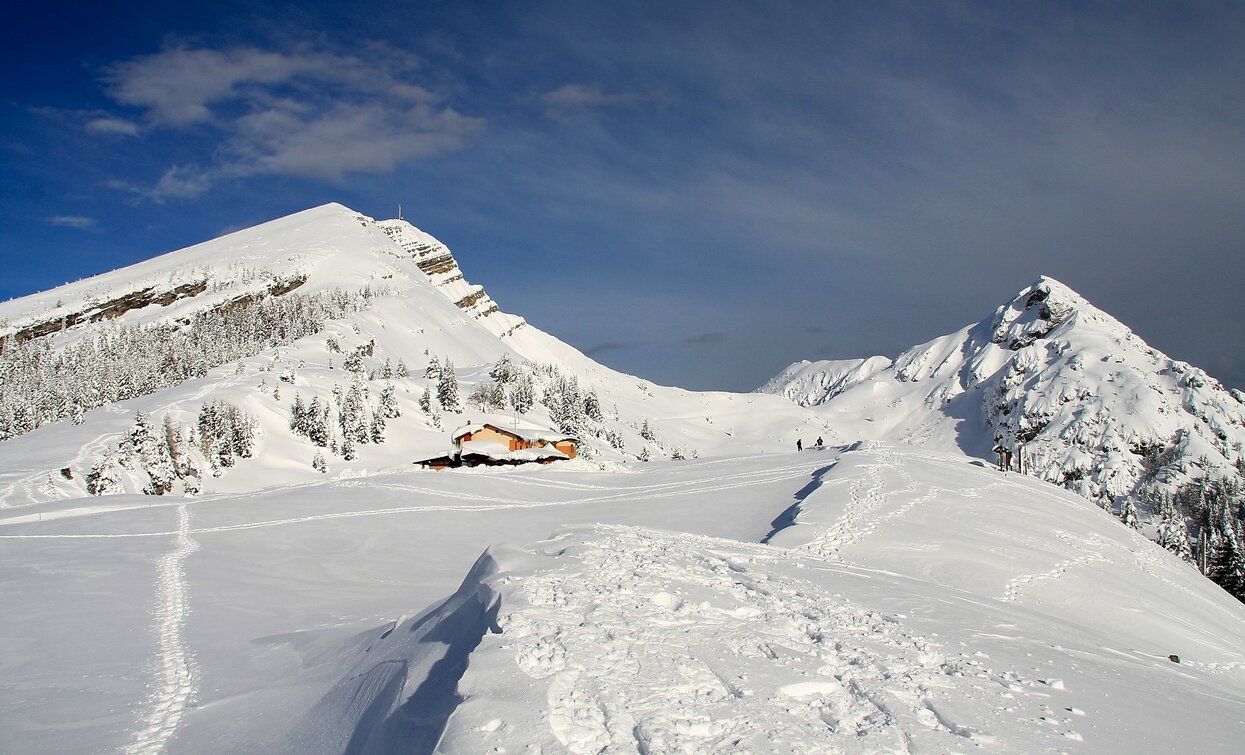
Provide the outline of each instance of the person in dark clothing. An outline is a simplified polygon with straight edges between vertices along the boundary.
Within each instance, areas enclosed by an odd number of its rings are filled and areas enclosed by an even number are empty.
[[[802,439],[797,439],[796,445],[797,447],[797,451],[802,451]]]
[[[815,444],[816,448],[820,449],[824,447],[824,443],[822,438],[818,437]]]

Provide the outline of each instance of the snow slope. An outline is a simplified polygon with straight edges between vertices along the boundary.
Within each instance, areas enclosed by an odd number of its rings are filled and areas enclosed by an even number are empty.
[[[631,475],[562,468],[388,474],[240,496],[211,496],[183,501],[117,496],[105,512],[91,499],[42,504],[0,521],[0,592],[7,609],[0,627],[0,724],[11,752],[157,751],[184,752],[519,752],[850,751],[1234,751],[1245,727],[1245,608],[1185,565],[1077,496],[1024,476],[1005,475],[957,455],[867,443],[848,450],[649,464]]]
[[[866,359],[802,361],[793,364],[756,391],[763,393],[781,395],[802,406],[816,406],[826,403],[849,388],[892,366],[891,360],[882,356],[874,356]]]

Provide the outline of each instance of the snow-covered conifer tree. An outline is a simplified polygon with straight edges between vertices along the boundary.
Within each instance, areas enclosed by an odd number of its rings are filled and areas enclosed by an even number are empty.
[[[391,383],[385,385],[380,394],[377,413],[387,419],[397,418],[402,415],[396,399],[395,386]]]
[[[1188,536],[1188,528],[1185,518],[1170,500],[1165,499],[1160,506],[1160,519],[1157,535],[1157,543],[1162,547],[1170,551],[1190,563],[1194,562],[1193,552]]]
[[[1125,501],[1121,508],[1120,519],[1122,524],[1135,530],[1140,529],[1141,523],[1134,502],[1130,496]]]
[[[531,375],[524,371],[516,380],[513,388],[510,393],[510,404],[518,413],[525,414],[531,409],[535,402],[535,386]]]
[[[86,487],[89,494],[98,496],[102,495],[119,494],[124,492],[120,482],[120,471],[115,457],[108,455],[93,465],[86,478]]]
[[[490,372],[490,377],[499,383],[506,384],[513,382],[517,376],[517,370],[508,354],[503,354],[497,362]]]
[[[588,419],[598,422],[604,421],[599,400],[595,389],[589,389],[584,395],[583,403],[584,405],[584,413]]]
[[[450,359],[446,358],[440,369],[437,386],[437,398],[440,406],[449,411],[456,411],[459,406],[459,389],[453,363]]]

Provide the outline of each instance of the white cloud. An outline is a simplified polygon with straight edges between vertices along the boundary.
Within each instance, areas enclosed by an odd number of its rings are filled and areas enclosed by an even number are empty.
[[[83,216],[51,216],[43,219],[43,222],[53,226],[71,228],[81,230],[92,230],[96,228],[98,224],[97,219]]]
[[[479,129],[483,121],[462,116],[452,109],[435,109],[422,105],[401,109],[374,103],[363,106],[341,106],[316,118],[301,122],[284,114],[270,114],[250,122],[240,135],[241,147],[255,151],[253,160],[238,160],[238,170],[336,179],[346,172],[386,172],[404,160],[431,155],[461,147],[465,138]],[[297,128],[279,128],[294,122]]]
[[[666,99],[663,95],[656,93],[621,92],[607,93],[598,85],[589,85],[577,83],[570,83],[544,94],[540,97],[546,104],[556,107],[590,107],[605,106],[634,107],[647,102],[661,102]]]
[[[131,121],[123,119],[110,117],[102,117],[88,121],[85,125],[86,130],[95,133],[134,136],[139,134],[139,126]]]
[[[316,67],[316,61],[301,55],[287,55],[246,48],[223,51],[204,49],[175,48],[111,66],[106,79],[111,96],[119,103],[143,108],[154,123],[177,127],[209,120],[212,115],[209,106],[241,95],[241,85],[272,85],[287,81],[296,75]]]
[[[441,96],[414,80],[422,65],[414,55],[383,45],[370,45],[352,55],[303,49],[277,53],[248,47],[219,50],[178,47],[113,65],[106,76],[107,90],[118,104],[141,109],[144,121],[158,130],[194,129],[217,136],[210,161],[202,165],[185,164],[169,166],[154,187],[144,187],[117,180],[110,185],[156,200],[192,197],[209,190],[218,180],[262,174],[292,175],[334,180],[349,172],[387,172],[403,161],[457,149],[484,124],[441,104]],[[118,133],[126,121],[117,117],[93,120],[114,122]],[[102,122],[93,130],[108,130]]]

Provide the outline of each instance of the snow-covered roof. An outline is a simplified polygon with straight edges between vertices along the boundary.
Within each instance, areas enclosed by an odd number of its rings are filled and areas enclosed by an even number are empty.
[[[455,442],[464,435],[477,433],[487,427],[500,432],[528,440],[542,440],[550,443],[554,443],[566,440],[577,440],[572,436],[559,433],[549,429],[534,427],[525,427],[489,422],[464,425],[453,432],[451,437]]]
[[[545,447],[522,449],[510,451],[507,446],[491,441],[481,440],[464,442],[461,449],[464,456],[476,454],[499,460],[530,461],[535,461],[547,459],[568,459],[568,455],[551,445]]]

